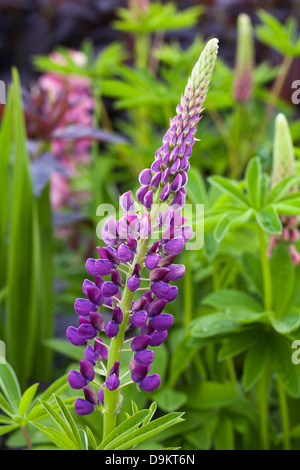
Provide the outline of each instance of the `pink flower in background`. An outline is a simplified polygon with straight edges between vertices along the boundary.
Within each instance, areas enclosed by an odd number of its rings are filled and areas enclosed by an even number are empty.
[[[64,96],[68,104],[57,125],[55,130],[63,129],[71,125],[88,126],[92,126],[93,119],[92,112],[94,108],[94,101],[90,94],[90,80],[86,77],[55,73],[45,73],[39,79],[40,89],[48,94],[48,107],[51,108]],[[86,138],[77,140],[65,139],[55,139],[51,141],[51,151],[59,161],[62,166],[65,167],[70,177],[75,177],[77,173],[79,164],[90,164],[90,158],[91,140]],[[57,173],[53,173],[51,180],[51,201],[53,209],[58,209],[66,204],[70,196],[71,192],[69,180],[67,176]],[[86,65],[86,56],[80,51],[71,50],[70,55],[76,65],[81,66]],[[57,52],[53,52],[49,57],[58,64],[64,65],[67,61],[62,55]]]

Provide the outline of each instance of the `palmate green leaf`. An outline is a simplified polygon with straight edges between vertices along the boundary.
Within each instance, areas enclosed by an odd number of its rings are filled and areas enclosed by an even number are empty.
[[[19,406],[19,412],[20,416],[25,416],[29,408],[36,393],[37,389],[39,385],[38,383],[35,383],[26,390],[23,394],[20,401]]]
[[[125,420],[110,433],[101,443],[97,448],[97,450],[104,450],[113,443],[117,440],[123,436],[129,434],[130,430],[134,429],[139,425],[151,414],[151,410],[141,410],[136,413]]]
[[[199,347],[192,346],[188,344],[189,340],[189,332],[186,332],[183,336],[181,340],[176,346],[175,350],[171,354],[168,373],[168,377],[167,388],[173,388],[177,382],[179,378],[197,352]]]
[[[19,403],[21,398],[21,391],[18,379],[13,369],[10,364],[6,362],[7,363],[0,363],[0,388],[3,392],[7,400],[15,413],[18,414]]]
[[[76,440],[79,447],[81,446],[82,440],[81,438],[75,422],[68,408],[62,399],[59,395],[55,395],[55,400],[61,412],[62,416],[65,421],[69,426],[73,436]]]
[[[130,32],[134,34],[150,34],[156,32],[185,28],[193,26],[196,22],[203,10],[201,6],[191,7],[179,12],[174,4],[170,2],[163,4],[159,2],[150,2],[149,9],[146,13],[133,16],[130,10],[126,8],[119,8],[117,12],[120,19],[113,22],[114,27],[119,30]]]
[[[55,395],[55,399],[59,407],[61,414],[56,411],[53,406],[46,402],[40,399],[40,401],[47,412],[51,417],[57,425],[61,431],[72,443],[75,449],[80,450],[82,449],[82,445],[80,436],[77,428],[74,421],[66,407],[60,397],[56,396]]]
[[[191,328],[190,331],[191,337],[198,338],[208,338],[218,336],[226,335],[239,330],[241,326],[240,323],[229,318],[228,317],[225,312],[219,312],[201,316],[196,319],[190,324]]]
[[[186,406],[190,409],[201,411],[225,407],[234,404],[239,398],[239,394],[235,386],[231,384],[212,381],[200,381],[197,383],[192,383],[184,386],[182,390],[188,397],[188,402]]]
[[[13,409],[9,403],[5,398],[1,392],[0,394],[0,410],[7,414],[8,416],[12,417],[15,413]]]
[[[288,199],[281,201],[283,202],[279,201],[276,205],[276,210],[279,215],[293,216],[294,215],[300,215],[300,198],[296,198],[298,199]]]
[[[252,158],[247,166],[246,171],[246,183],[249,200],[253,208],[258,209],[260,208],[261,198],[262,171],[261,160],[258,156],[257,158]]]
[[[7,434],[15,430],[20,426],[13,424],[11,425],[6,425],[0,426],[0,436],[5,435],[3,434]]]
[[[250,205],[247,197],[237,184],[229,179],[222,176],[212,176],[208,178],[209,182],[217,187],[224,193],[228,195],[243,206],[249,208]]]
[[[300,45],[299,36],[297,36],[296,18],[289,18],[284,25],[275,17],[263,10],[259,10],[258,15],[263,24],[256,26],[256,34],[260,41],[280,52],[281,54],[293,57],[300,55]]]
[[[155,436],[169,427],[181,422],[182,420],[183,413],[175,412],[166,415],[162,417],[156,419],[139,428],[132,432],[128,432],[124,437],[118,438],[105,447],[104,450],[126,450],[138,445],[142,442]]]
[[[0,424],[10,424],[8,425],[14,424],[14,420],[10,417],[5,416],[1,414],[0,415]]]
[[[278,243],[273,250],[270,262],[270,266],[272,282],[272,287],[273,309],[276,313],[278,318],[281,318],[286,312],[289,306],[294,291],[295,279],[295,272],[294,267],[287,245],[284,243]]]
[[[297,367],[291,360],[292,353],[290,341],[281,335],[273,333],[270,337],[270,342],[269,340],[272,366],[280,378],[285,389],[288,394],[293,397],[299,397],[300,390],[299,389],[299,375]]]
[[[159,407],[162,411],[167,412],[177,411],[181,406],[185,404],[188,398],[187,395],[182,392],[165,388],[161,391],[154,394],[154,397]]]
[[[229,335],[225,342],[221,347],[218,354],[218,360],[223,360],[238,355],[251,348],[257,340],[258,334],[260,330],[256,328],[251,328],[251,329],[237,333]]]
[[[97,448],[97,443],[94,435],[91,430],[87,425],[86,428],[86,433],[89,445],[89,446],[92,450],[96,450]]]
[[[258,301],[251,295],[246,292],[234,289],[222,289],[213,292],[204,297],[201,304],[217,308],[222,310],[225,308],[229,308],[234,307],[239,308],[243,307],[254,311],[255,312],[260,312],[262,308],[262,304]]]
[[[227,233],[236,228],[242,226],[250,220],[254,212],[252,208],[251,208],[246,211],[233,212],[229,212],[225,213],[223,217],[219,221],[216,226],[213,233],[215,238],[218,243],[220,243]]]
[[[266,232],[270,234],[281,234],[282,228],[282,224],[281,222],[275,206],[267,206],[269,207],[264,207],[261,211],[257,213],[256,218],[256,220],[260,227]]]
[[[281,334],[286,334],[291,333],[299,328],[300,324],[300,312],[299,310],[295,310],[287,313],[283,318],[279,319],[278,320],[275,316],[271,316],[270,319],[272,325],[275,331],[276,331]]]
[[[260,334],[254,344],[248,351],[245,358],[243,370],[243,376],[242,381],[244,389],[247,390],[251,389],[255,384],[259,378],[266,363],[269,356],[269,335],[264,334]]]
[[[246,308],[232,307],[225,310],[226,315],[228,318],[233,320],[242,324],[249,324],[254,323],[265,320],[270,316],[271,312],[265,312],[263,311],[259,312],[255,312]]]
[[[37,428],[55,444],[59,449],[64,450],[78,450],[73,440],[68,437],[65,433],[54,428],[49,427],[40,423],[33,422],[32,424]]]
[[[263,281],[262,276],[261,261],[260,256],[256,253],[247,251],[242,254],[241,261],[242,274],[245,279],[248,283],[250,289],[255,291],[255,293],[259,295],[260,299],[263,299]]]
[[[298,185],[300,181],[300,175],[295,175],[286,178],[280,181],[277,185],[273,187],[269,194],[267,199],[266,201],[267,205],[275,203],[281,200],[286,196],[294,196],[293,192],[289,195],[289,191],[294,187]]]
[[[155,413],[157,409],[157,404],[154,400],[149,407],[150,413],[144,420],[142,424],[142,426],[143,426],[149,422],[150,422]]]

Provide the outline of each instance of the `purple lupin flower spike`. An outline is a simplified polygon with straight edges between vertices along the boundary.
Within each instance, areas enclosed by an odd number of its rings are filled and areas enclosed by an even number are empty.
[[[130,190],[120,197],[120,205],[124,213],[117,221],[113,216],[107,220],[102,231],[102,239],[106,246],[97,248],[99,259],[89,258],[86,263],[86,270],[93,280],[86,279],[83,284],[83,292],[86,297],[75,301],[75,309],[79,316],[80,327],[68,327],[67,337],[72,344],[86,346],[84,362],[80,362],[80,371],[71,371],[69,378],[71,387],[84,390],[85,399],[77,399],[75,409],[80,414],[87,414],[104,403],[104,438],[116,427],[116,414],[119,404],[119,388],[125,386],[119,374],[120,359],[126,333],[129,329],[133,335],[130,339],[132,355],[128,369],[133,383],[143,390],[151,393],[160,386],[161,380],[158,374],[149,374],[155,355],[153,349],[165,341],[174,320],[172,313],[164,313],[165,307],[177,297],[179,287],[171,284],[184,276],[184,265],[173,263],[184,248],[185,242],[191,238],[193,232],[182,215],[182,209],[185,203],[187,176],[192,149],[195,141],[194,137],[211,79],[218,50],[218,41],[214,39],[208,42],[193,70],[179,104],[176,109],[177,114],[170,121],[170,127],[163,138],[162,145],[155,154],[155,159],[151,167],[142,171],[139,177],[140,186],[136,193],[136,202]],[[91,391],[89,383],[94,382],[94,371],[100,368],[105,372],[105,382],[95,396]],[[108,308],[112,313],[111,318],[105,325],[99,309]],[[108,347],[99,336],[104,334],[111,341]],[[154,242],[151,238],[153,230],[161,235]]]

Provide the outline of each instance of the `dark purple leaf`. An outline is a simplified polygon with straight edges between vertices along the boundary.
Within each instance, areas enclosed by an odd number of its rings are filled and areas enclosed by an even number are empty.
[[[72,140],[87,139],[96,140],[101,142],[114,143],[124,143],[129,142],[125,138],[119,135],[105,131],[101,129],[95,128],[88,126],[71,125],[64,128],[59,129],[55,130],[52,134],[52,139],[68,139]]]
[[[49,181],[52,173],[54,172],[58,172],[68,176],[68,172],[57,160],[51,153],[45,153],[32,162],[31,167],[32,176],[33,184],[33,192],[35,196],[39,197],[45,187]]]

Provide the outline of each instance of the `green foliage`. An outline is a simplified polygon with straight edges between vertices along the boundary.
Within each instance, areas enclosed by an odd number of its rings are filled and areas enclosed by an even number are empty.
[[[286,242],[277,243],[270,256],[265,254],[272,235],[280,237],[284,216],[300,216],[300,191],[294,189],[300,182],[299,165],[296,161],[296,174],[273,184],[271,171],[273,120],[277,112],[284,112],[289,119],[297,159],[299,155],[300,129],[295,107],[280,100],[280,93],[292,59],[300,56],[299,35],[293,17],[283,24],[265,11],[258,11],[260,23],[254,30],[259,41],[283,55],[283,63],[275,67],[269,62],[253,65],[253,89],[248,102],[236,102],[233,91],[236,72],[219,57],[203,120],[199,126],[186,188],[193,228],[204,222],[204,245],[202,250],[181,253],[177,261],[186,264],[185,278],[179,286],[181,293],[171,306],[175,321],[164,347],[157,348],[151,372],[161,374],[163,384],[157,392],[141,394],[134,383],[125,387],[115,430],[103,440],[98,410],[90,417],[79,417],[73,413],[74,396],[70,396],[66,375],[57,380],[39,395],[37,382],[50,367],[53,351],[68,361],[67,370],[83,356],[83,348],[76,348],[60,338],[53,338],[53,311],[52,282],[54,277],[63,281],[64,288],[54,296],[56,312],[72,313],[74,299],[81,296],[84,263],[100,214],[95,214],[95,208],[102,203],[116,203],[121,192],[130,188],[135,191],[140,170],[149,167],[194,64],[203,46],[203,38],[197,35],[187,47],[167,38],[164,33],[201,24],[202,7],[188,8],[180,12],[174,3],[150,2],[147,12],[121,8],[113,27],[130,35],[132,50],[121,43],[110,44],[98,54],[91,41],[84,41],[81,47],[86,62],[78,65],[66,47],[56,48],[66,61],[59,65],[49,56],[34,57],[33,62],[38,71],[90,78],[92,96],[96,101],[93,132],[102,131],[111,137],[93,148],[91,168],[83,165],[72,184],[76,189],[91,191],[91,202],[83,203],[84,224],[73,227],[72,237],[65,240],[53,236],[48,185],[38,199],[33,194],[18,76],[15,70],[0,130],[0,257],[3,268],[0,272],[1,337],[6,343],[9,363],[0,364],[0,435],[11,434],[6,445],[20,447],[25,445],[19,436],[25,429],[33,438],[34,448],[40,446],[68,450],[183,449],[250,450],[263,448],[266,435],[270,448],[300,448],[299,369],[292,361],[292,341],[299,338],[300,328],[299,266],[293,265]],[[196,204],[205,204],[204,214],[194,216]],[[104,104],[107,98],[114,111],[111,117]],[[28,378],[33,379],[33,385],[28,387]],[[56,250],[53,254],[53,237]]]
[[[296,18],[292,17],[289,18],[284,25],[272,15],[263,10],[259,10],[258,15],[262,23],[262,24],[256,27],[256,34],[260,41],[287,56],[296,57],[300,55],[300,37],[297,33],[297,23]]]
[[[54,393],[59,394],[63,392],[68,386],[67,375],[58,379],[49,386],[47,390],[40,394],[38,398],[36,396],[39,384],[35,383],[26,389],[22,395],[21,388],[15,372],[9,363],[5,362],[0,362],[0,408],[1,412],[0,421],[0,435],[8,434],[19,429],[25,429],[33,423],[38,426],[37,422],[43,420],[47,415],[44,408],[41,404],[51,407],[52,396]],[[74,402],[74,398],[68,398],[63,401],[58,397],[59,404],[55,403],[52,407],[55,413],[58,407],[63,407],[65,411],[67,407],[73,407]]]

